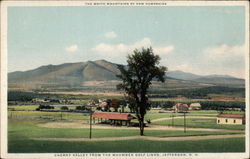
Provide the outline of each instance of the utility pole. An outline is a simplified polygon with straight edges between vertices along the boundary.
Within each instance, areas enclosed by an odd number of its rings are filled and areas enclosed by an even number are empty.
[[[186,112],[184,112],[184,133],[186,133]]]
[[[92,136],[92,106],[90,106],[90,132],[89,137],[91,140]]]
[[[174,125],[174,115],[172,111],[172,128]]]

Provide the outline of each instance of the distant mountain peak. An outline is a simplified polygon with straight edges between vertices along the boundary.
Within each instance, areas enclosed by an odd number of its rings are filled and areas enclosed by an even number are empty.
[[[81,86],[86,81],[102,81],[117,80],[116,75],[120,73],[118,69],[119,64],[112,63],[103,59],[98,60],[82,62],[72,63],[66,63],[58,65],[49,65],[41,66],[35,69],[26,71],[19,71],[8,73],[8,79],[9,85],[23,87],[43,87],[56,85],[65,86],[70,85],[77,86]],[[168,71],[166,74],[166,79],[173,79],[181,81],[182,80],[191,81],[200,83],[219,84],[224,84],[244,85],[244,80],[236,78],[226,75],[215,75],[203,76],[178,70],[174,71]]]

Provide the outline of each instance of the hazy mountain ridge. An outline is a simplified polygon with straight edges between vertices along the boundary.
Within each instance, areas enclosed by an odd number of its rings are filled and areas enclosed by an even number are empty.
[[[45,86],[82,86],[84,82],[89,81],[102,81],[119,80],[115,75],[120,73],[117,67],[119,64],[112,63],[104,60],[98,60],[96,61],[92,61],[73,63],[67,63],[59,65],[52,65],[42,66],[32,70],[24,71],[23,72],[19,71],[13,72],[8,74],[9,87],[27,88],[31,88]],[[180,85],[184,81],[190,81],[194,83],[205,83],[212,84],[225,85],[244,86],[244,81],[245,80],[226,75],[215,75],[203,76],[181,71],[168,71],[166,74],[167,80],[176,80]]]
[[[229,85],[238,86],[243,86],[245,81],[246,80],[242,79],[227,75],[215,75],[217,74],[209,75],[205,75],[205,76],[193,74],[194,73],[189,73],[178,70],[176,71],[171,71],[167,72],[167,76],[169,76],[176,79],[187,80],[196,82],[212,84],[222,85],[226,86],[224,85],[231,86]]]

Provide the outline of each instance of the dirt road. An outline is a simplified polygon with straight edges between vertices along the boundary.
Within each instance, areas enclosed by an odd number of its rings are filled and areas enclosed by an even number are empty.
[[[81,121],[76,121],[72,122],[50,122],[43,124],[38,124],[39,127],[54,128],[89,128],[89,124],[85,123]],[[129,129],[133,129],[138,130],[138,127],[136,127],[114,126],[98,124],[94,124],[93,123],[92,128],[97,129],[124,129],[128,130]],[[159,125],[150,125],[149,127],[145,127],[145,130],[183,130],[183,128],[181,127],[162,126]],[[194,131],[217,131],[215,132],[222,131],[240,132],[244,132],[241,130],[235,130],[221,129],[203,128],[187,128],[187,130]]]
[[[189,118],[198,118],[201,119],[199,118],[204,119],[214,119],[217,117],[213,117],[199,116],[186,116],[187,120]],[[151,122],[161,121],[168,120],[172,120],[172,117],[168,117],[164,118],[160,118],[151,120]],[[183,119],[183,116],[180,117],[179,115],[178,117],[174,117],[174,119]]]

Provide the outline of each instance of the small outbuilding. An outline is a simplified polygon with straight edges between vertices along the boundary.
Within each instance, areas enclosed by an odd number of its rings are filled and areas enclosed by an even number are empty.
[[[240,125],[244,125],[245,123],[245,115],[243,114],[220,114],[218,115],[217,116],[217,124],[225,124]]]
[[[136,119],[136,117],[129,113],[124,113],[108,112],[94,112],[92,116],[95,123],[95,118],[99,119],[98,120],[98,122],[100,118],[101,122],[104,120],[109,122],[112,125],[121,125],[121,126],[123,125],[130,126],[131,122],[132,119]]]
[[[189,107],[189,110],[200,110],[201,108],[201,104],[199,103],[191,103]]]

